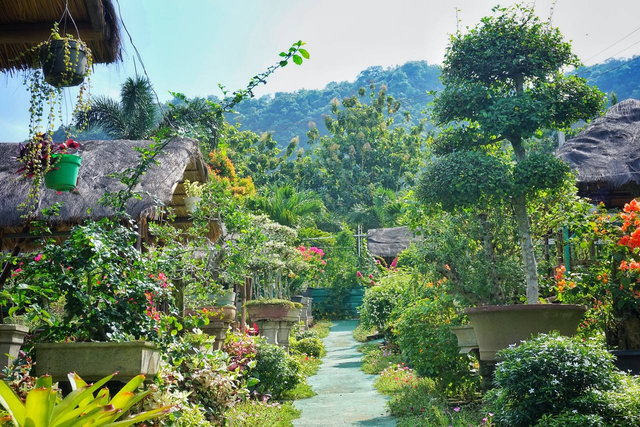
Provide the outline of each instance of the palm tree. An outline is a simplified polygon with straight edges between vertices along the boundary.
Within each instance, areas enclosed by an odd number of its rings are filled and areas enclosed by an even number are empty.
[[[325,209],[324,204],[315,193],[308,191],[297,192],[299,190],[288,184],[279,187],[274,185],[268,187],[264,195],[254,199],[254,203],[255,207],[262,211],[272,220],[286,226],[292,227],[300,225],[304,222],[311,220],[314,215],[323,213]]]
[[[108,136],[114,139],[130,139],[134,140],[145,139],[151,136],[157,128],[159,116],[159,108],[154,99],[152,86],[146,78],[137,75],[134,79],[130,77],[122,84],[120,101],[103,96],[94,98],[89,111],[80,114],[77,118],[78,127],[86,126],[90,128],[95,127],[101,128]]]

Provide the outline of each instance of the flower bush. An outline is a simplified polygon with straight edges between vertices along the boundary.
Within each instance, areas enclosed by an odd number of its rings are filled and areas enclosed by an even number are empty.
[[[604,417],[604,425],[633,425],[616,423],[621,416],[612,404],[616,399],[609,393],[620,393],[623,386],[622,375],[612,363],[613,356],[606,351],[601,343],[593,339],[585,340],[560,336],[556,334],[547,335],[542,334],[515,347],[504,350],[497,355],[502,361],[498,363],[495,373],[496,388],[487,395],[489,409],[496,414],[495,419],[498,425],[513,426],[531,426],[539,422],[551,423],[555,416],[560,417],[556,421],[578,414],[583,416],[573,418],[587,420],[589,416]]]

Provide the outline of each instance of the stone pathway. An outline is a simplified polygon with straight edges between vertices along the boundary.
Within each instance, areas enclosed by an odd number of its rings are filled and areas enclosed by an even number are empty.
[[[360,370],[362,354],[356,350],[359,345],[351,335],[357,325],[358,321],[335,321],[328,337],[324,341],[327,354],[317,374],[308,378],[308,382],[317,395],[311,398],[295,401],[293,406],[302,411],[301,418],[294,420],[294,427],[349,426],[396,427],[396,420],[390,416],[386,407],[386,398],[377,392],[373,386],[375,375],[368,375]]]

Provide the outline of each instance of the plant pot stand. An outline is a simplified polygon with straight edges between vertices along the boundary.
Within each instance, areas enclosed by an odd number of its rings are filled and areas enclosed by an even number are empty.
[[[548,333],[555,330],[562,335],[570,336],[575,335],[580,321],[587,307],[580,305],[542,304],[533,304],[529,305],[485,306],[466,309],[464,313],[468,316],[476,335],[480,352],[480,361],[494,361],[496,353],[512,344],[516,345],[540,333]]]
[[[288,350],[289,348],[289,341],[290,333],[292,328],[295,323],[299,322],[299,317],[301,309],[294,308],[289,310],[287,317],[285,319],[278,322],[277,341],[278,345]]]
[[[18,356],[20,349],[29,330],[26,326],[14,324],[0,324],[0,368],[1,368],[11,365],[14,359]]]
[[[259,335],[265,337],[266,341],[270,344],[278,345],[278,336],[279,326],[280,322],[272,320],[257,320],[255,321],[258,326]]]
[[[610,350],[609,352],[615,356],[614,363],[618,369],[625,372],[629,372],[633,375],[640,376],[640,350]]]
[[[67,381],[67,373],[75,372],[86,381],[96,381],[116,372],[119,374],[113,379],[123,382],[127,381],[141,374],[146,375],[146,381],[151,381],[157,373],[161,359],[159,348],[153,343],[141,341],[133,342],[84,342],[50,343],[36,344],[36,376],[50,374],[54,382]]]
[[[457,338],[458,342],[459,352],[461,354],[467,354],[476,349],[479,349],[477,338],[474,329],[472,325],[461,325],[463,326],[450,327],[451,332],[455,334]]]
[[[213,345],[213,350],[221,350],[225,341],[227,332],[232,323],[235,321],[237,312],[235,307],[231,306],[218,307],[214,306],[206,309],[211,313],[209,316],[209,324],[202,327],[202,331],[206,334],[215,338]]]

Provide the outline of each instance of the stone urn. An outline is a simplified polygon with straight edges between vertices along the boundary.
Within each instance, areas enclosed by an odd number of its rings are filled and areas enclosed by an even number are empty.
[[[36,356],[36,376],[51,374],[53,382],[66,381],[68,372],[76,372],[84,381],[96,381],[114,373],[118,373],[114,380],[125,382],[141,374],[146,376],[146,381],[151,381],[157,373],[161,359],[160,349],[154,343],[142,341],[134,341],[132,342],[81,342],[47,343],[36,344],[35,348]]]
[[[493,362],[497,352],[513,344],[517,345],[537,334],[558,331],[561,335],[570,336],[575,335],[580,322],[587,309],[584,305],[554,304],[529,304],[525,305],[484,306],[465,309],[464,312],[468,317],[477,337],[481,361]]]

